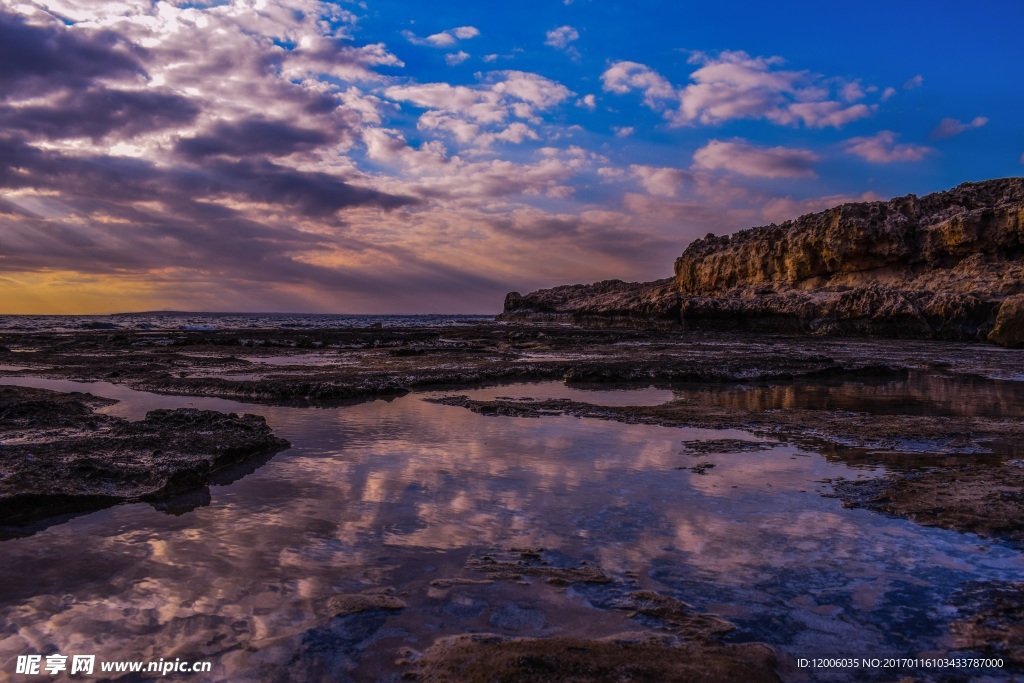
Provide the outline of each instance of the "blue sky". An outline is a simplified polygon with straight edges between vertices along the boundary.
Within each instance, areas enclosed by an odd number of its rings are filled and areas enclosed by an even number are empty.
[[[612,278],[642,280],[668,276],[675,258],[694,237],[781,221],[841,203],[942,190],[970,180],[1019,175],[1024,171],[1022,4],[1016,3],[707,3],[551,1],[500,3],[280,0],[157,2],[150,0],[0,0],[0,288],[3,312],[99,312],[147,308],[353,312],[485,312],[497,310],[506,291]]]

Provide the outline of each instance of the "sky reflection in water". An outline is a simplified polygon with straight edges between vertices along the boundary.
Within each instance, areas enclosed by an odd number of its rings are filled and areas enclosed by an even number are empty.
[[[463,566],[470,553],[496,548],[542,546],[574,562],[588,559],[621,579],[635,572],[636,585],[666,593],[736,622],[735,640],[763,640],[789,653],[865,654],[942,652],[949,614],[941,607],[958,587],[971,580],[1024,579],[1020,554],[994,543],[854,509],[818,495],[828,478],[875,476],[882,470],[852,467],[781,444],[768,451],[694,457],[680,446],[685,439],[756,439],[745,432],[639,426],[565,417],[535,419],[479,416],[464,409],[425,403],[421,394],[333,409],[251,406],[224,400],[151,395],[97,382],[91,390],[123,400],[106,411],[136,419],[150,408],[183,406],[257,412],[294,445],[249,476],[211,489],[212,503],[174,516],[144,504],[122,505],[73,519],[26,538],[4,541],[0,558],[0,671],[12,671],[16,654],[92,652],[108,658],[214,657],[214,679],[283,676],[325,617],[324,604],[330,595],[392,585],[411,606],[341,664],[355,667],[355,678],[372,679],[390,666],[399,647],[423,648],[440,635],[475,630],[521,635],[604,634],[640,627],[620,614],[593,609],[602,599],[593,586],[503,585],[440,590],[429,586],[431,579],[474,575]],[[596,392],[549,383],[462,391],[480,399],[501,396],[564,397],[596,403],[641,404],[671,399],[667,391]],[[84,385],[22,378],[16,383],[68,390]],[[703,475],[686,470],[702,460],[717,465]]]

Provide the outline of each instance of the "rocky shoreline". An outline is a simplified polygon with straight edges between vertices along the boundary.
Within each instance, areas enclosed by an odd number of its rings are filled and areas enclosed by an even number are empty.
[[[688,330],[573,325],[549,321],[481,324],[435,328],[133,332],[114,330],[0,335],[0,344],[11,349],[0,366],[0,379],[22,377],[109,382],[151,392],[240,399],[270,405],[334,405],[429,390],[450,393],[433,401],[486,414],[538,419],[564,415],[637,424],[743,430],[748,437],[683,442],[677,466],[713,480],[725,459],[790,444],[848,464],[886,467],[889,475],[865,480],[823,482],[821,493],[845,503],[931,525],[995,538],[1015,548],[1024,547],[1024,467],[1024,386],[1020,373],[1024,352],[979,344],[908,340],[897,345],[887,341]],[[230,462],[251,462],[286,447],[261,418],[192,410],[152,411],[144,421],[130,422],[95,412],[109,399],[0,385],[0,438],[4,466],[0,502],[6,534],[18,535],[45,515],[86,511],[130,499],[171,507],[177,493],[202,490],[216,470]],[[653,637],[632,633],[619,637],[514,637],[484,634],[439,638],[400,666],[414,680],[443,680],[453,672],[479,666],[522,681],[542,671],[569,671],[589,660],[594,676],[630,676],[639,681],[696,675],[721,679],[775,680],[784,666],[766,646],[730,644],[715,633],[690,633],[694,628],[725,623],[688,611],[678,600],[616,585],[608,609],[668,623]],[[521,551],[510,559],[495,553],[468,558],[465,575],[435,575],[430,590],[470,592],[501,582],[531,582],[555,589],[582,585],[606,588],[616,579],[596,565],[545,564],[543,552]],[[675,398],[658,406],[604,406],[577,400],[473,400],[457,394],[458,390],[512,382],[553,380],[581,389],[651,385],[672,390]],[[957,647],[1005,656],[1021,639],[1006,587],[965,596],[956,627]],[[332,642],[355,623],[381,624],[407,609],[408,595],[348,591],[327,600],[328,620],[293,647],[314,666],[318,656],[304,642]],[[651,657],[649,665],[632,666],[637,657]],[[28,498],[10,495],[16,489],[33,492]]]
[[[17,535],[19,528],[41,519],[102,508],[120,502],[145,501],[157,504],[179,494],[203,488],[217,470],[260,455],[270,454],[288,448],[288,442],[273,435],[264,418],[254,415],[237,415],[197,409],[153,410],[141,421],[131,421],[95,412],[95,408],[116,402],[91,395],[0,385],[0,528]]]
[[[570,402],[455,404],[488,413],[527,416],[563,414],[654,424],[744,429],[771,441],[788,441],[844,458],[866,458],[900,465],[901,457],[929,452],[962,458],[952,464],[934,458],[933,467],[978,467],[971,486],[994,493],[1002,462],[1024,457],[1024,424],[1011,407],[1024,403],[1024,394],[1015,380],[1020,375],[1021,353],[988,346],[910,340],[897,345],[882,341],[659,329],[640,329],[525,322],[433,328],[378,328],[333,330],[186,331],[171,333],[87,331],[71,334],[5,334],[0,339],[18,365],[0,366],[0,378],[27,375],[46,378],[111,382],[156,393],[227,398],[274,405],[319,405],[393,397],[413,391],[466,388],[520,381],[560,380],[574,386],[636,384],[681,388],[683,399],[657,407],[610,408]],[[911,376],[924,384],[917,393],[942,406],[940,415],[869,414],[861,409],[875,401],[922,401],[885,393]],[[73,427],[60,437],[67,441],[109,431],[111,420],[88,411],[99,399],[78,397]],[[884,503],[873,501],[860,488],[839,488],[851,503],[918,518],[911,503],[901,509],[892,495],[874,491]],[[937,524],[970,531],[984,528],[953,508],[933,514]],[[957,388],[967,381],[994,393],[984,404],[964,406]],[[892,485],[919,490],[926,501],[931,479],[894,471]],[[142,488],[127,487],[118,499],[152,496],[175,481],[171,475]],[[1009,519],[1024,518],[1021,501],[1006,496],[992,510]],[[254,450],[272,448],[265,425],[247,425]],[[156,415],[149,431],[176,428],[171,416]],[[946,489],[968,486],[968,477],[947,474]],[[88,490],[61,505],[72,507],[97,492]],[[842,409],[851,396],[862,395],[860,408]],[[964,493],[977,507],[987,505],[985,496]],[[94,438],[96,450],[121,444]],[[118,439],[142,438],[124,426]],[[228,437],[243,426],[225,423]],[[213,459],[200,467],[218,466]]]
[[[501,320],[558,320],[615,325],[676,325],[687,329],[752,331],[829,336],[863,336],[992,342],[1009,348],[1024,345],[1024,178],[1008,178],[972,183],[922,197],[910,195],[883,202],[852,203],[776,225],[758,227],[723,236],[710,235],[692,242],[674,263],[674,278],[645,283],[606,281],[588,285],[567,285],[525,294],[508,294]]]

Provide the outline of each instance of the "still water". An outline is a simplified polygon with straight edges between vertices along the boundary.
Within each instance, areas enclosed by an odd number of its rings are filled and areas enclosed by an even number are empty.
[[[822,497],[828,479],[883,475],[879,464],[845,464],[780,442],[757,450],[694,457],[681,443],[702,440],[763,440],[742,431],[667,428],[564,417],[485,417],[460,408],[426,403],[427,393],[334,408],[267,407],[225,400],[155,395],[106,384],[5,377],[4,383],[89,392],[121,400],[104,411],[136,420],[151,408],[186,406],[263,414],[276,433],[293,443],[256,470],[225,473],[219,484],[156,509],[148,504],[120,505],[55,524],[31,536],[0,541],[0,679],[12,674],[18,654],[96,654],[101,659],[202,659],[212,661],[212,673],[189,675],[186,680],[400,680],[403,652],[426,649],[436,638],[468,631],[519,636],[602,636],[651,627],[607,606],[617,590],[653,589],[722,616],[737,626],[728,641],[766,641],[784,657],[946,656],[949,652],[950,597],[970,581],[1024,580],[1022,554],[998,543],[843,506],[838,499]],[[489,585],[431,586],[439,578],[483,578],[464,566],[474,554],[541,546],[552,562],[597,564],[616,581],[610,586],[499,582]],[[608,405],[648,405],[670,400],[673,392],[651,388],[594,392],[546,382],[457,392],[475,397],[567,398]],[[332,595],[392,587],[409,608],[394,614],[365,614],[329,621],[325,604]],[[716,465],[702,474],[687,469],[707,460]],[[818,672],[818,679],[846,680],[843,674]]]

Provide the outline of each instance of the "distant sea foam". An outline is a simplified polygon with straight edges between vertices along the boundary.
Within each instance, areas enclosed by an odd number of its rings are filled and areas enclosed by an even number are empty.
[[[105,315],[0,315],[0,332],[65,332],[89,330],[137,330],[142,331],[280,329],[315,329],[352,328],[376,326],[389,327],[415,327],[468,325],[494,322],[494,315],[455,315],[451,314],[399,315],[294,314],[278,313],[202,313],[180,312],[147,312]]]

